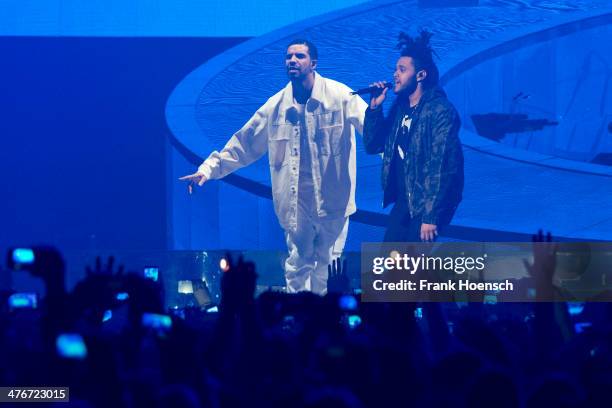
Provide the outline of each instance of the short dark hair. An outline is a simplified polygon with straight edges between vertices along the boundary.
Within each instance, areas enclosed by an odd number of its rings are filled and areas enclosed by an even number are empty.
[[[434,54],[437,58],[437,55],[431,46],[430,41],[432,33],[423,29],[417,37],[413,38],[404,32],[400,32],[397,47],[400,51],[402,57],[410,57],[413,59],[416,71],[425,70],[428,74],[423,82],[424,87],[429,88],[437,85],[439,81],[439,71],[433,59]]]
[[[289,43],[287,47],[288,48],[293,45],[305,45],[308,47],[309,55],[312,60],[318,60],[318,51],[315,45],[311,42],[307,40],[303,39],[295,39]]]

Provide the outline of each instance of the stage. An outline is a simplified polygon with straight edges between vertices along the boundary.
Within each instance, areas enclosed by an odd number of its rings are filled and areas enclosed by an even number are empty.
[[[195,69],[177,85],[167,103],[166,113],[174,151],[173,175],[198,164],[213,150],[219,150],[263,102],[287,83],[281,66],[284,47],[291,38],[306,37],[320,48],[319,73],[358,88],[376,79],[389,78],[396,57],[395,44],[398,31],[426,27],[432,31],[443,86],[461,114],[462,124],[460,135],[464,147],[466,179],[464,198],[445,239],[516,241],[526,240],[540,227],[565,240],[605,240],[612,237],[612,207],[605,204],[612,195],[612,167],[591,162],[597,154],[612,149],[611,138],[604,128],[609,119],[610,93],[600,90],[608,78],[600,65],[612,62],[604,44],[611,34],[612,6],[604,1],[575,2],[507,1],[485,1],[477,7],[420,7],[417,1],[376,1],[302,21],[240,44]],[[268,165],[264,159],[223,180],[230,186],[211,187],[198,197],[187,198],[181,186],[172,186],[174,240],[177,249],[230,245],[234,248],[281,248],[283,234],[268,225],[274,222],[269,189],[270,182]],[[380,157],[366,155],[358,139],[357,205],[360,211],[353,217],[347,248],[357,251],[361,242],[380,240],[386,212],[381,208]],[[523,113],[532,118],[558,121],[558,125],[524,133],[511,133],[499,142],[477,134],[470,115],[490,112]],[[592,110],[576,104],[575,82],[587,71],[589,75],[579,95],[595,91]],[[217,214],[221,222],[207,221],[198,209]],[[575,44],[587,44],[575,58],[567,59]],[[249,209],[247,217],[236,210],[231,202],[238,201]],[[513,98],[518,94],[527,95],[525,102]],[[584,123],[580,133],[576,134],[576,123]],[[195,231],[204,223],[207,233]],[[221,237],[211,241],[211,234]]]

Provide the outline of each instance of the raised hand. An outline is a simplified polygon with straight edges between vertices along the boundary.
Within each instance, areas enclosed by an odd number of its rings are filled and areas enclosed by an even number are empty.
[[[203,172],[197,171],[198,172],[188,175],[179,178],[179,180],[184,181],[188,181],[188,190],[189,194],[192,194],[193,190],[193,186],[196,185],[200,187],[208,180],[204,174]]]
[[[89,266],[86,266],[86,275],[114,275],[115,273],[114,268],[114,264],[115,260],[113,256],[110,256],[107,261],[105,268],[103,270],[100,256],[96,256],[95,269],[93,269]],[[120,264],[117,269],[116,274],[121,275],[124,271],[124,266]]]
[[[350,289],[349,285],[349,281],[347,273],[347,261],[345,258],[340,264],[340,257],[334,260],[328,266],[328,282],[327,280],[328,293],[348,293]]]
[[[556,253],[558,248],[558,244],[540,245],[538,243],[552,243],[552,236],[549,231],[544,237],[543,231],[539,230],[537,234],[532,236],[533,246],[533,263],[531,264],[525,259],[522,260],[530,276],[534,277],[536,288],[536,296],[540,297],[546,294],[551,295],[550,291],[553,289],[553,279],[556,267]]]

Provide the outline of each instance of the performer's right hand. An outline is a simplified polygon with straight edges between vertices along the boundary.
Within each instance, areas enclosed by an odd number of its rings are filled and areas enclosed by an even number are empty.
[[[375,109],[381,105],[385,99],[389,88],[385,87],[385,82],[379,81],[368,85],[371,87],[377,87],[382,91],[376,92],[371,93],[370,105],[370,109]]]
[[[188,191],[190,195],[191,193],[192,195],[194,183],[201,187],[207,180],[206,176],[201,172],[198,171],[198,172],[178,178],[182,181],[187,181],[189,182],[188,187]]]

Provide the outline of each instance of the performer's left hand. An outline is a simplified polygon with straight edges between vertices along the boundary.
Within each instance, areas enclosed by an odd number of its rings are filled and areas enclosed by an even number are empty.
[[[429,241],[433,242],[438,234],[436,225],[432,224],[423,223],[421,226],[420,237],[422,241]]]

